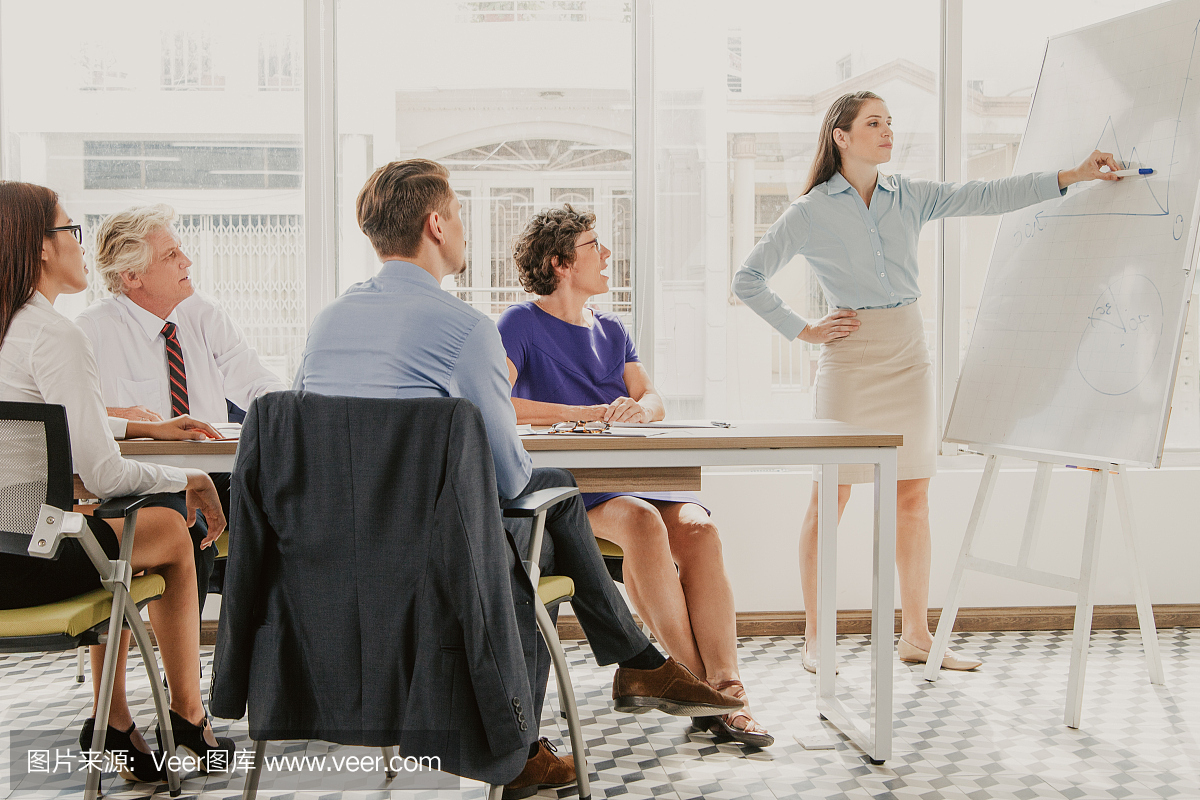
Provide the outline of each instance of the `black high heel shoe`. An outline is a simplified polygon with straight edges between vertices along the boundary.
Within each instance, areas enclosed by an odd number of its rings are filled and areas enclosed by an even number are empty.
[[[125,754],[125,764],[117,769],[118,774],[127,781],[146,782],[162,782],[167,780],[165,770],[156,765],[153,754],[144,752],[135,747],[131,737],[136,728],[136,723],[125,732],[108,725],[105,741],[105,752],[111,754],[120,752]],[[84,723],[79,739],[80,751],[90,751],[95,727],[95,718],[88,718]]]
[[[177,755],[186,755],[197,760],[199,772],[207,774],[214,772],[232,772],[236,746],[233,739],[224,737],[216,737],[217,746],[209,745],[204,738],[204,730],[211,727],[207,715],[203,719],[200,725],[194,725],[173,710],[169,710],[170,718]],[[160,725],[156,730],[156,736],[160,748],[165,749]]]

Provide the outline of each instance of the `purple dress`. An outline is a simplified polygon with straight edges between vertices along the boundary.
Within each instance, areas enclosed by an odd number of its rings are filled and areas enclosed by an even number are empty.
[[[621,320],[614,314],[593,310],[594,325],[590,328],[567,323],[545,312],[533,302],[524,302],[508,307],[497,323],[508,358],[515,364],[518,376],[512,390],[513,397],[545,402],[573,405],[592,405],[608,403],[629,393],[624,381],[625,363],[640,361],[635,348]],[[649,500],[678,503],[700,503],[693,494],[685,492],[624,493],[586,493],[582,495],[587,510],[617,496],[631,496]]]

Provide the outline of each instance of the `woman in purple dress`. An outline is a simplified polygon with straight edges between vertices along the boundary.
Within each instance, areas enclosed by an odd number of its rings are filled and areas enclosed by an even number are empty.
[[[517,241],[515,255],[522,287],[539,298],[507,308],[498,323],[507,355],[518,424],[550,424],[567,421],[648,422],[664,419],[665,407],[618,316],[587,307],[590,297],[608,292],[607,260],[611,252],[598,240],[593,213],[580,213],[568,206],[534,215]],[[635,609],[670,655],[720,691],[742,700],[746,695],[738,673],[733,592],[724,568],[718,531],[696,498],[688,493],[592,493],[583,495],[594,534],[622,547],[624,581]],[[761,748],[775,740],[751,717],[748,708],[733,714],[696,720],[698,725]]]

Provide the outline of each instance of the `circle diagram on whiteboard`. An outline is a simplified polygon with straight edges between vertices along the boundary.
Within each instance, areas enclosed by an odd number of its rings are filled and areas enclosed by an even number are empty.
[[[1095,391],[1108,395],[1123,395],[1135,389],[1150,372],[1161,341],[1163,326],[1163,305],[1161,295],[1154,283],[1146,276],[1134,274],[1118,278],[1099,295],[1089,313],[1088,322],[1078,347],[1077,362],[1080,375]]]

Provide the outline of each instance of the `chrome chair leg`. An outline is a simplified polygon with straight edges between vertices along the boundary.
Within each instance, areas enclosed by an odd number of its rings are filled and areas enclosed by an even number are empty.
[[[551,656],[560,696],[566,713],[576,770],[579,796],[580,800],[590,800],[590,791],[585,744],[583,739],[578,709],[569,676],[564,652],[556,632],[556,628],[545,607],[541,602],[534,602],[534,607],[536,619]]]
[[[147,630],[135,604],[129,603],[126,608],[126,620],[141,654],[148,677],[155,705],[159,728],[163,735],[166,758],[174,757],[176,750],[169,712],[169,699],[161,681],[157,658]],[[169,793],[171,797],[178,797],[180,793],[180,777],[176,771],[167,769]]]
[[[76,649],[76,670],[75,681],[82,684],[85,680],[85,657],[88,647],[82,646]]]
[[[252,766],[246,777],[242,796],[243,800],[255,800],[259,784],[260,776],[263,764],[266,745],[266,741],[255,741],[255,746]]]
[[[114,684],[125,608],[129,600],[124,586],[119,584],[115,587],[107,634],[106,648],[99,691],[99,699],[91,748],[91,752],[103,752]],[[84,800],[96,800],[99,795],[101,773],[100,769],[92,768],[86,774]]]
[[[392,761],[395,754],[395,749],[391,746],[381,747],[382,755],[384,759],[385,771],[386,780],[390,781],[396,778],[398,773],[391,767]]]
[[[504,785],[489,785],[487,793],[487,800],[502,800],[503,795]]]

